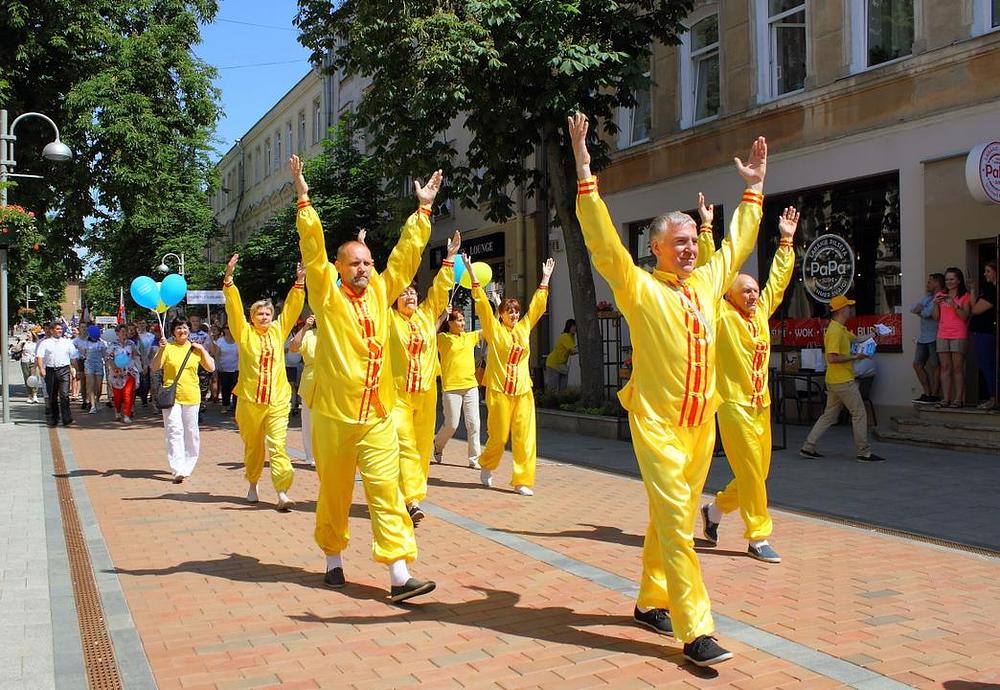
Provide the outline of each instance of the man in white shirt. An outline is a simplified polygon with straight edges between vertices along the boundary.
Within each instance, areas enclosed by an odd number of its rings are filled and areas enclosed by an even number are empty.
[[[63,327],[61,323],[56,322],[51,325],[51,337],[47,338],[39,343],[36,350],[36,363],[39,376],[44,378],[48,399],[46,410],[48,426],[55,427],[61,417],[64,426],[69,426],[73,421],[70,413],[69,394],[71,375],[70,369],[72,362],[78,355],[71,340],[63,337]]]

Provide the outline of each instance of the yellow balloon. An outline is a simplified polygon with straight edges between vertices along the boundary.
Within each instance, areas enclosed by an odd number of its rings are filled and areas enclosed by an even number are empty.
[[[155,311],[158,313],[163,313],[167,311],[168,307],[161,299],[158,304]]]
[[[492,269],[486,262],[474,262],[471,268],[476,277],[476,281],[480,286],[484,286],[492,280]],[[467,270],[460,279],[460,285],[471,290],[472,282],[472,278]]]

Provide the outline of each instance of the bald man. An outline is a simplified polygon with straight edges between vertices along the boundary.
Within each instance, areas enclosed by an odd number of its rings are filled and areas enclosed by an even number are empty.
[[[778,563],[782,559],[767,541],[772,532],[772,523],[767,508],[766,480],[768,475],[772,450],[768,374],[771,342],[768,320],[780,304],[794,269],[794,235],[800,214],[789,206],[779,218],[780,241],[772,262],[766,287],[762,293],[755,278],[747,274],[739,274],[726,294],[717,319],[718,337],[717,356],[718,388],[722,401],[717,417],[724,449],[735,478],[717,495],[715,500],[702,508],[704,538],[714,546],[718,543],[718,528],[724,514],[739,509],[744,522],[749,556],[765,562]],[[712,206],[706,207],[700,197],[700,213],[703,225],[711,226]]]

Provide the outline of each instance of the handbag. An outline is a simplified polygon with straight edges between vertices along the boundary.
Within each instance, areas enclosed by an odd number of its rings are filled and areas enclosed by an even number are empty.
[[[160,389],[157,393],[156,400],[158,407],[162,409],[172,407],[175,403],[176,388],[179,380],[185,368],[187,362],[193,350],[191,346],[182,361],[174,380],[171,385]]]

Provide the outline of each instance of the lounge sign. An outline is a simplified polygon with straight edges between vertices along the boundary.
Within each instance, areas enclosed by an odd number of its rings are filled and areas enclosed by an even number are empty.
[[[828,303],[833,297],[847,293],[853,284],[855,269],[855,257],[852,249],[845,239],[836,234],[827,234],[816,238],[808,248],[802,263],[803,283],[808,293],[819,302]]]
[[[968,155],[966,163],[966,178],[967,186],[974,199],[985,204],[1000,204],[1000,140],[975,146]]]

